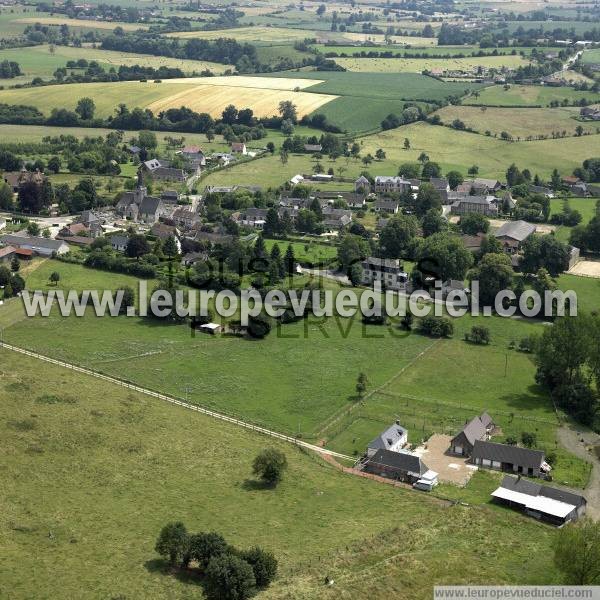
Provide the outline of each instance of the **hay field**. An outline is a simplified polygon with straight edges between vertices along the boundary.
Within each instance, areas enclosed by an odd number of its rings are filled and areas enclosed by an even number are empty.
[[[149,26],[133,23],[100,21],[83,19],[71,19],[65,16],[63,17],[31,17],[16,19],[12,23],[23,24],[27,25],[30,24],[40,23],[44,25],[52,25],[59,26],[65,24],[71,27],[94,29],[113,30],[117,27],[121,27],[125,31],[135,31],[141,29],[147,30]]]
[[[315,32],[311,30],[295,29],[290,29],[275,27],[259,27],[242,27],[233,29],[215,30],[203,31],[205,30],[175,32],[167,34],[170,37],[185,39],[195,38],[208,40],[222,38],[232,38],[241,43],[247,42],[266,43],[302,40],[308,37],[311,38],[315,36]]]
[[[389,36],[393,44],[405,45],[409,45],[413,47],[420,47],[437,46],[437,39],[435,38],[416,37],[408,36]],[[345,32],[341,34],[343,38],[353,41],[359,41],[361,42],[370,41],[381,44],[385,43],[385,34],[376,34],[352,32]]]
[[[34,105],[48,115],[53,108],[65,108],[73,110],[81,97],[91,97],[96,105],[96,116],[105,117],[111,115],[120,103],[125,103],[131,108],[135,107],[148,108],[156,112],[173,107],[187,106],[195,110],[218,116],[227,105],[232,104],[239,108],[252,108],[257,116],[270,116],[276,114],[281,100],[291,100],[296,104],[299,116],[309,113],[338,97],[331,94],[316,94],[292,91],[295,87],[313,85],[320,81],[306,79],[302,80],[258,77],[246,78],[214,77],[167,80],[159,84],[151,82],[112,82],[45,86],[40,94],[40,88],[0,90],[0,103]]]
[[[504,55],[502,56],[478,57],[443,59],[419,59],[397,58],[335,58],[335,62],[350,71],[357,72],[415,72],[420,73],[425,70],[440,69],[468,71],[482,67],[500,69],[504,67],[514,67],[525,66],[531,62],[518,55]]]

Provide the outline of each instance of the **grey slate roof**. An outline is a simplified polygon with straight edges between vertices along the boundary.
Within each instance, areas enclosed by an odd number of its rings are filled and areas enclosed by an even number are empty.
[[[533,496],[543,496],[573,505],[578,507],[587,504],[585,497],[572,491],[536,483],[524,478],[517,478],[507,475],[502,479],[501,487],[521,493]]]
[[[65,245],[65,241],[52,239],[48,239],[43,237],[29,236],[7,234],[0,237],[0,242],[5,245],[11,245],[17,247],[24,245],[37,248],[41,248],[53,251],[57,251]]]
[[[476,416],[464,426],[462,430],[456,437],[463,433],[470,444],[474,445],[477,440],[481,440],[486,434],[486,429],[488,425],[484,424],[480,416]],[[488,414],[484,413],[486,415]]]
[[[150,196],[146,196],[142,201],[140,205],[140,214],[156,214],[161,204],[160,198]]]
[[[367,445],[369,449],[388,449],[395,444],[407,433],[407,430],[398,424],[394,423],[377,437]]]
[[[539,469],[544,460],[544,452],[542,451],[486,441],[476,440],[472,454],[472,459],[487,459],[515,465],[519,465],[525,468],[530,468]]]
[[[494,233],[495,237],[508,237],[516,240],[522,242],[535,232],[536,226],[521,220],[517,221],[511,221],[505,223]]]
[[[379,449],[368,462],[370,465],[382,465],[398,471],[420,475],[424,474],[428,469],[425,464],[421,461],[420,457],[403,451],[396,452],[385,449]]]

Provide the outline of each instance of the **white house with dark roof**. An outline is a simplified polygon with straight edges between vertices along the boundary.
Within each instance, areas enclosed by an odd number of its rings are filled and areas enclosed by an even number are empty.
[[[370,286],[377,282],[381,284],[382,289],[386,289],[402,291],[405,290],[408,279],[408,275],[404,270],[403,266],[399,259],[384,259],[376,257],[368,257],[361,263],[362,269],[362,284]]]
[[[378,449],[372,456],[368,457],[362,462],[361,467],[364,472],[395,480],[413,484],[420,480],[424,475],[430,471],[426,465],[419,456],[403,450],[395,452],[390,450],[382,449]]]
[[[407,443],[407,430],[399,424],[399,420],[394,423],[368,444],[367,451],[367,456],[372,457],[378,450],[383,449],[395,452],[400,451]]]
[[[411,181],[399,176],[376,176],[374,182],[374,191],[377,193],[403,193],[407,191],[411,191]]]

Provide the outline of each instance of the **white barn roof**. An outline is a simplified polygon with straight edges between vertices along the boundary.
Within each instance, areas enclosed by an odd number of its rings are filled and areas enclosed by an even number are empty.
[[[545,514],[561,518],[564,518],[577,508],[573,505],[543,496],[533,496],[500,487],[490,494],[494,497],[517,503],[523,505],[529,509],[541,512]]]

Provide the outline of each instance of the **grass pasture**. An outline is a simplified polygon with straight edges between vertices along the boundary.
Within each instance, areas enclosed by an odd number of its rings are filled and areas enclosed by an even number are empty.
[[[277,78],[214,77],[167,80],[161,83],[147,82],[122,82],[78,84],[45,86],[43,95],[35,88],[0,91],[0,102],[33,105],[48,113],[54,108],[67,108],[74,109],[79,99],[85,96],[92,98],[96,104],[96,116],[106,117],[112,114],[119,103],[126,102],[130,108],[137,106],[158,112],[167,108],[186,106],[192,109],[218,116],[229,103],[241,108],[252,108],[257,116],[271,116],[277,113],[279,101],[291,99],[296,103],[299,116],[312,112],[333,99],[333,95],[292,91],[297,87],[315,85],[305,80],[293,79],[287,81]]]
[[[583,52],[581,59],[584,64],[600,64],[600,47],[595,49],[587,50]]]
[[[515,138],[525,139],[529,136],[550,136],[555,132],[561,132],[566,131],[569,136],[575,135],[575,129],[578,125],[582,126],[585,132],[596,133],[599,128],[597,124],[577,120],[579,113],[579,108],[572,107],[558,108],[502,108],[449,105],[436,112],[445,124],[451,124],[456,118],[464,122],[466,126],[480,133],[488,131],[495,136],[500,136],[501,132],[505,131]]]
[[[553,87],[529,85],[515,85],[506,90],[501,85],[490,86],[480,91],[479,97],[471,96],[464,100],[463,104],[472,104],[494,106],[532,106],[547,107],[550,102],[567,100],[571,103],[578,100],[585,99],[594,102],[600,101],[600,94],[588,91],[578,91],[568,87]]]
[[[5,458],[0,478],[0,500],[6,508],[0,517],[0,547],[5,568],[0,587],[0,595],[15,598],[170,598],[177,600],[204,597],[194,578],[168,576],[153,549],[157,533],[166,522],[182,519],[191,531],[216,530],[242,549],[258,544],[274,552],[280,563],[279,579],[261,597],[272,600],[287,598],[381,597],[392,589],[399,600],[424,600],[432,595],[431,583],[556,583],[550,548],[554,529],[495,506],[471,507],[449,506],[425,495],[342,474],[318,460],[279,443],[204,417],[38,361],[4,351],[0,376],[0,448]],[[285,450],[289,464],[287,476],[274,491],[254,486],[250,474],[253,456],[266,445]],[[334,591],[323,585],[323,571],[336,580]],[[410,550],[410,569],[403,556]],[[494,538],[493,550],[483,542]]]
[[[382,132],[363,138],[362,154],[369,152],[373,155],[378,148],[382,148],[386,151],[388,160],[399,164],[405,162],[415,162],[422,151],[426,152],[432,161],[438,161],[446,172],[454,168],[465,174],[471,165],[478,165],[480,176],[504,178],[507,167],[513,162],[544,177],[549,177],[554,167],[564,172],[570,172],[584,160],[589,158],[595,136],[587,136],[513,143],[486,136],[454,130],[447,127],[435,126],[421,122]],[[411,141],[411,148],[407,151],[403,149],[403,142],[406,137]]]
[[[505,55],[501,56],[457,58],[442,59],[436,58],[429,59],[393,58],[334,58],[335,62],[349,71],[354,72],[366,72],[399,73],[407,72],[420,73],[426,70],[442,69],[447,70],[472,71],[481,68],[491,68],[500,69],[504,67],[515,68],[528,65],[529,61],[518,55]]]

